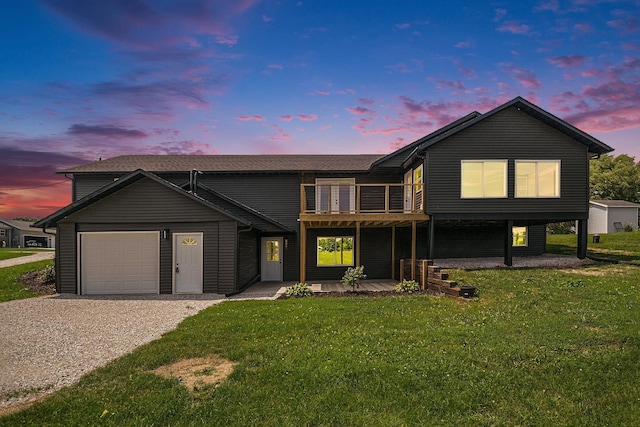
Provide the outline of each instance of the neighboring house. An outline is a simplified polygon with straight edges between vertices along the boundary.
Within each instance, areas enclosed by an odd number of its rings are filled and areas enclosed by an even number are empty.
[[[630,202],[621,200],[591,200],[589,209],[588,232],[594,234],[605,234],[623,231],[625,226],[629,225],[635,229],[638,229],[638,211],[640,204]]]
[[[52,248],[55,246],[55,230],[43,230],[31,227],[32,222],[16,220],[6,220],[0,219],[0,247],[14,247],[12,248],[23,247]]]
[[[364,265],[368,278],[396,278],[398,259],[494,256],[504,257],[505,265],[511,265],[513,256],[543,254],[546,245],[545,224],[577,220],[577,257],[585,258],[587,238],[589,158],[612,151],[607,145],[523,99],[517,98],[485,114],[474,112],[386,156],[365,155],[121,156],[60,171],[73,178],[73,203],[37,223],[39,227],[57,227],[57,291],[69,293],[236,293],[257,281],[316,281],[341,278],[347,266]]]

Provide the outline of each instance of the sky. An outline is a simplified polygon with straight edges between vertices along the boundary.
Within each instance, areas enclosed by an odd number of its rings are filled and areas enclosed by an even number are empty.
[[[440,1],[230,0],[0,0],[0,218],[43,217],[71,202],[70,180],[55,171],[123,154],[320,154],[389,153],[473,111],[484,113],[519,95],[615,148],[613,155],[627,154],[640,160],[640,0]]]

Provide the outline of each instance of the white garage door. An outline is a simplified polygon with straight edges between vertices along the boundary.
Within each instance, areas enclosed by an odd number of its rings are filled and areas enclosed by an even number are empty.
[[[119,232],[117,233],[80,233],[80,258],[81,294],[122,294],[159,293],[159,232]]]

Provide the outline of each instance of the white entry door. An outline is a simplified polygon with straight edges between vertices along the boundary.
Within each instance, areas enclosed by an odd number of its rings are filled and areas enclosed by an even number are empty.
[[[261,276],[261,281],[282,281],[283,279],[282,259],[283,239],[282,237],[262,237]]]
[[[174,249],[174,293],[190,293],[194,294],[203,292],[203,233],[173,233]]]

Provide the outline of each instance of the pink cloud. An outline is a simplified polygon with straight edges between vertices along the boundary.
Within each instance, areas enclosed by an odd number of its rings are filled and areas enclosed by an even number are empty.
[[[146,138],[148,134],[140,130],[132,129],[128,129],[116,126],[104,125],[91,125],[73,124],[66,133],[70,135],[95,136],[114,138],[124,138],[131,139]]]
[[[279,64],[270,64],[269,63],[268,68],[273,69],[281,70],[285,67]]]
[[[268,140],[275,142],[288,142],[291,140],[291,136],[285,132],[282,128],[277,127],[276,130],[276,134],[271,136]]]
[[[375,100],[374,99],[366,98],[358,98],[358,100],[360,103],[364,105],[371,106],[375,104]]]
[[[574,55],[563,56],[559,56],[547,58],[547,61],[554,65],[559,66],[557,67],[567,68],[579,66],[585,63],[587,58],[583,56],[574,54]]]
[[[566,114],[565,119],[571,123],[588,132],[600,131],[605,132],[636,128],[640,122],[640,79],[638,75],[640,68],[640,60],[632,57],[627,57],[621,63],[609,66],[603,69],[592,69],[582,74],[597,80],[593,84],[584,86],[580,92],[565,92],[551,99],[555,110],[560,111]]]
[[[533,71],[525,69],[519,68],[513,63],[509,63],[505,64],[502,64],[506,71],[510,73],[514,79],[518,81],[521,85],[527,89],[534,90],[540,89],[542,85],[533,72]]]
[[[611,13],[617,18],[606,22],[608,25],[621,31],[625,35],[638,31],[640,28],[640,20],[637,15],[624,11],[615,11]]]
[[[397,24],[396,23],[395,28],[403,30],[408,29],[412,26],[411,25],[410,23],[400,23],[402,24]]]
[[[535,7],[534,10],[539,11],[549,11],[558,12],[559,10],[559,4],[558,0],[549,0],[547,1],[542,3]]]
[[[246,115],[242,115],[240,116],[236,116],[236,119],[242,121],[264,121],[266,120],[264,116],[260,115],[249,115],[251,116]]]
[[[371,110],[361,106],[356,106],[358,107],[348,108],[344,108],[352,114],[357,115],[361,115],[374,113],[375,112]]]
[[[299,120],[304,121],[313,121],[317,119],[317,115],[315,114],[308,114],[310,115],[303,114],[299,114],[296,116]]]
[[[241,0],[230,2],[223,0],[207,0],[196,2],[156,2],[128,1],[79,3],[73,0],[45,0],[44,4],[54,12],[63,16],[79,28],[92,34],[108,38],[114,41],[139,48],[147,48],[188,43],[195,47],[200,44],[191,36],[195,33],[229,37],[233,34],[229,23],[232,18],[245,12],[255,5],[258,0]]]
[[[507,14],[507,10],[506,9],[498,8],[499,9],[495,9],[495,15],[493,21],[496,22],[500,21]]]
[[[583,33],[590,33],[594,31],[593,27],[590,24],[586,23],[578,23],[580,24],[576,24],[572,27],[575,32]]]
[[[454,48],[464,49],[468,48],[472,48],[476,46],[476,45],[475,41],[465,40],[467,41],[461,41],[454,44]]]
[[[330,92],[327,90],[318,90],[317,89],[316,94],[327,96],[330,95]]]
[[[290,115],[283,115],[279,116],[279,119],[283,121],[289,122],[293,120],[293,117]]]
[[[504,32],[521,35],[529,35],[531,32],[531,27],[528,25],[519,23],[516,21],[507,21],[496,29],[500,32]]]

